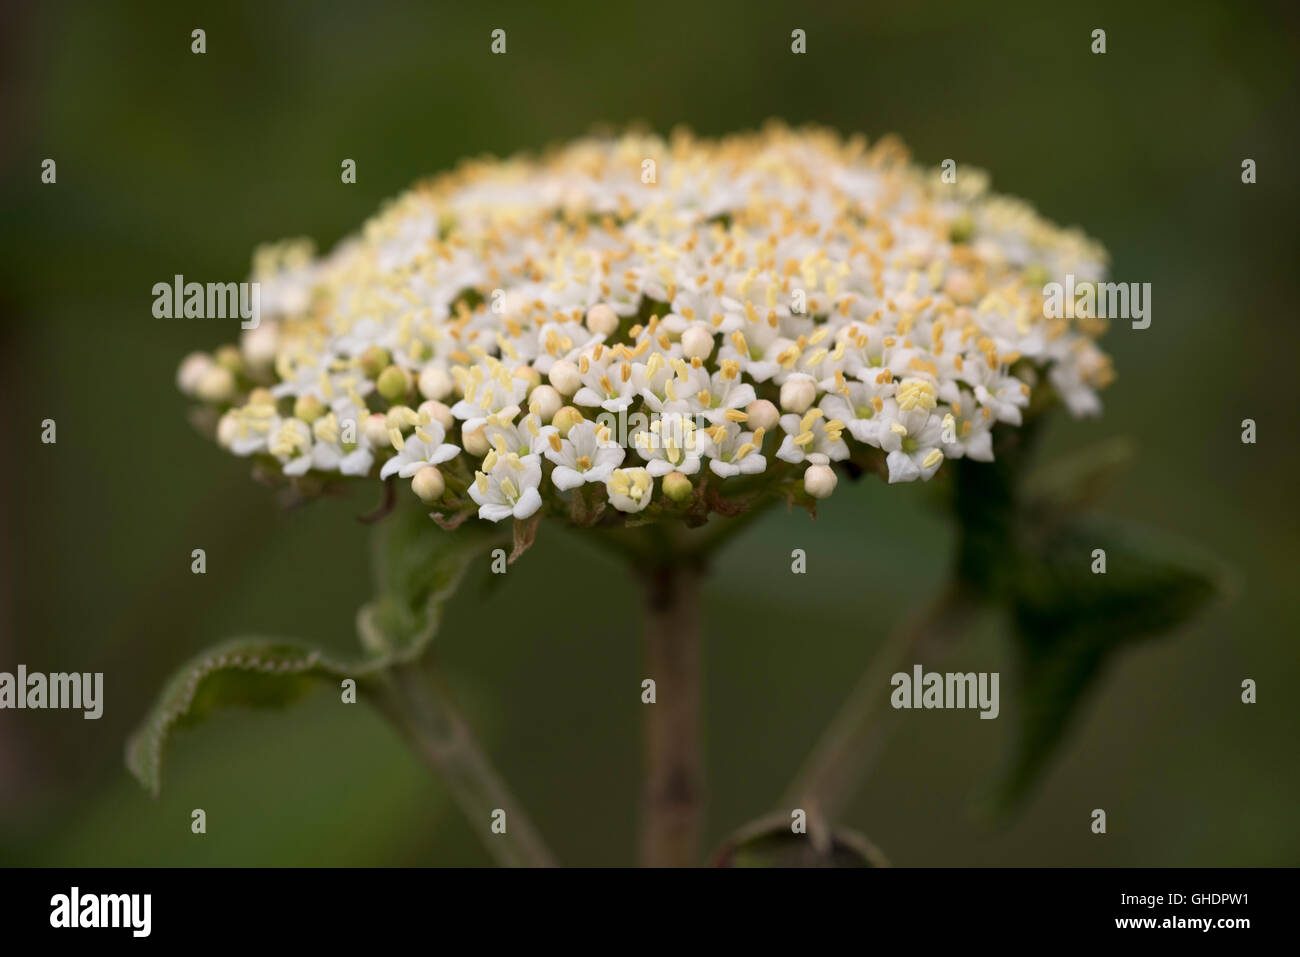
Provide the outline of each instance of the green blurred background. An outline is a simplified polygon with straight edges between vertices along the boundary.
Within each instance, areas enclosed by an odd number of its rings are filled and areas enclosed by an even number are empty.
[[[256,243],[303,234],[327,248],[413,180],[471,155],[537,148],[605,124],[687,125],[708,136],[756,126],[771,116],[879,135],[896,130],[926,164],[950,157],[991,170],[995,189],[1030,198],[1049,218],[1082,225],[1110,248],[1116,280],[1153,283],[1154,324],[1142,333],[1116,325],[1106,340],[1119,372],[1100,421],[1055,423],[1047,445],[1059,451],[1119,433],[1136,440],[1137,463],[1107,494],[1105,507],[1202,543],[1236,569],[1240,594],[1182,631],[1129,652],[1100,681],[1048,772],[1017,815],[993,825],[974,810],[1005,754],[1016,718],[1005,689],[1013,667],[996,623],[971,636],[952,666],[1004,672],[1004,717],[991,723],[966,712],[910,712],[847,817],[901,865],[1300,864],[1296,468],[1296,18],[1289,4],[1112,3],[1085,13],[1055,3],[390,4],[35,4],[4,12],[2,345],[0,669],[105,671],[105,716],[93,723],[72,712],[0,712],[0,864],[488,864],[446,792],[373,713],[324,690],[286,713],[228,712],[177,739],[160,801],[148,798],[122,767],[122,744],[169,672],[194,651],[232,634],[276,634],[348,649],[354,611],[370,592],[365,529],[354,517],[374,505],[373,491],[284,513],[246,467],[192,432],[173,375],[184,353],[234,339],[230,323],[152,319],[152,285],[177,273],[202,281],[244,279]],[[706,589],[707,844],[771,807],[884,635],[940,582],[952,531],[916,489],[866,481],[842,488],[815,523],[802,513],[771,515],[721,558]],[[602,866],[632,860],[640,765],[638,591],[575,535],[545,527],[538,544],[490,595],[474,580],[454,602],[437,642],[457,697],[564,863]],[[571,582],[592,583],[593,608],[575,610]],[[810,575],[788,574],[791,548],[808,550]],[[1091,808],[1108,809],[1109,834],[1089,833]],[[1259,681],[1259,704],[1239,703],[1241,678]],[[489,33],[507,29],[508,55],[489,55]],[[58,445],[39,443],[40,420],[57,419]],[[44,157],[57,159],[58,185],[38,183]],[[193,807],[207,810],[207,836],[189,833]],[[358,161],[357,185],[339,183],[342,158]],[[207,549],[208,575],[189,573],[194,547]],[[1240,183],[1242,158],[1258,161],[1258,185]],[[1258,445],[1239,442],[1244,417],[1258,421]],[[189,53],[193,28],[207,30],[207,55]],[[1107,29],[1108,53],[1089,53],[1094,27]],[[789,53],[793,28],[807,31],[808,54]]]

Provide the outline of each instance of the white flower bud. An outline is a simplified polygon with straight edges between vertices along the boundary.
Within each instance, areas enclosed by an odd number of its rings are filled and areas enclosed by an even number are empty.
[[[586,316],[586,325],[593,334],[610,336],[619,328],[619,317],[609,305],[601,303],[591,307]]]
[[[212,403],[220,403],[228,401],[234,397],[236,385],[234,376],[228,369],[215,363],[205,370],[198,382],[195,392],[198,398],[205,402]]]
[[[782,386],[780,392],[780,402],[782,409],[798,414],[806,412],[812,405],[816,398],[816,386],[811,377],[801,375],[789,378]]]
[[[821,464],[815,464],[807,468],[804,474],[804,487],[807,493],[815,499],[826,499],[833,493],[838,481],[837,475],[829,465]]]
[[[427,466],[417,471],[412,480],[412,488],[416,495],[426,504],[434,502],[442,496],[445,490],[445,481],[439,470],[432,466]]]
[[[963,304],[969,304],[977,298],[978,293],[975,280],[965,271],[951,274],[944,283],[943,292],[956,303]]]
[[[548,375],[551,385],[563,396],[572,396],[581,386],[581,379],[577,366],[569,360],[563,359],[557,361],[552,365]]]
[[[379,413],[375,413],[366,417],[362,425],[365,436],[372,447],[379,448],[387,448],[390,443],[390,438],[386,416]]]
[[[471,432],[462,432],[462,446],[470,455],[481,458],[487,454],[491,447],[485,432],[485,426],[481,426]]]
[[[765,431],[772,431],[779,422],[779,411],[773,403],[764,399],[759,399],[749,404],[745,410],[747,416],[746,427],[752,430],[761,428]]]
[[[440,401],[429,400],[420,404],[416,410],[420,413],[426,415],[433,421],[437,422],[446,431],[450,430],[454,423],[454,418],[449,407]]]
[[[232,413],[228,412],[221,416],[217,428],[217,441],[224,448],[229,449],[238,436],[239,426],[237,419]]]
[[[274,322],[262,321],[255,327],[242,333],[240,344],[244,360],[251,369],[259,371],[268,371],[273,367],[278,347],[278,328]]]
[[[421,371],[418,380],[418,388],[421,395],[430,400],[441,400],[447,397],[452,391],[452,380],[448,373],[443,369],[435,365],[430,365]]]
[[[563,404],[563,399],[558,391],[550,385],[541,385],[534,389],[529,397],[528,406],[529,411],[537,414],[543,423],[550,421]]]
[[[177,386],[184,394],[192,396],[196,395],[200,380],[204,375],[214,364],[213,359],[208,354],[201,352],[192,352],[185,357],[178,368],[177,377]]]
[[[681,334],[681,343],[685,357],[706,359],[712,352],[714,347],[714,335],[704,327],[697,324],[689,327]]]

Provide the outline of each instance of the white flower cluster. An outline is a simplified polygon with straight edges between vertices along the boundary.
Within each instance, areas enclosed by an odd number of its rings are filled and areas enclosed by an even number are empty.
[[[219,409],[218,440],[237,455],[274,459],[287,477],[313,473],[410,478],[419,497],[445,511],[474,509],[483,519],[527,518],[552,500],[638,513],[653,503],[667,514],[738,489],[765,482],[799,496],[826,497],[837,485],[833,463],[852,460],[897,482],[930,478],[948,458],[991,459],[993,425],[1018,426],[1035,390],[1051,390],[1075,415],[1097,411],[1096,393],[1112,376],[1109,359],[1094,344],[1100,321],[1045,317],[1042,285],[1065,274],[1100,280],[1105,253],[1081,234],[1053,227],[1020,202],[986,194],[981,174],[963,170],[961,186],[911,165],[901,144],[777,128],[707,143],[684,135],[581,140],[538,160],[476,161],[415,188],[389,204],[355,236],[321,259],[297,242],[260,251],[253,278],[262,284],[262,323],[235,346],[185,360],[181,388]],[[611,422],[641,423],[624,435]]]

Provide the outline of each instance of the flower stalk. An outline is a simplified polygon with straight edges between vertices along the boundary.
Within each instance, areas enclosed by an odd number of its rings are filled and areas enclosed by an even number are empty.
[[[498,864],[509,867],[554,867],[554,859],[530,820],[485,755],[463,717],[436,688],[430,669],[419,662],[395,667],[386,677],[376,700],[382,712],[400,729],[419,757],[434,770],[450,790],[457,804]],[[491,827],[496,811],[505,811],[505,832],[497,833]]]
[[[972,623],[980,605],[965,585],[953,580],[928,605],[906,621],[890,635],[819,740],[787,792],[786,804],[804,809],[812,820],[829,821],[838,816],[866,779],[886,740],[891,712],[885,705],[889,696],[891,676],[946,645]]]
[[[645,772],[643,789],[640,860],[646,867],[689,867],[697,862],[703,791],[700,722],[700,671],[698,589],[703,566],[688,562],[668,562],[652,567],[642,575],[646,615],[646,674],[655,681],[655,701],[645,705]]]

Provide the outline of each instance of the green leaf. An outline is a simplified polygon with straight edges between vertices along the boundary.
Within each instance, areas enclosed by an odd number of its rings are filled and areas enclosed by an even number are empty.
[[[1135,445],[1131,439],[1122,436],[1109,438],[1064,456],[1034,471],[1025,482],[1025,496],[1058,511],[1069,510],[1075,511],[1094,505],[1118,474],[1131,464],[1135,453]]]
[[[390,660],[415,660],[425,651],[437,631],[444,602],[453,594],[473,560],[493,547],[503,547],[510,541],[509,533],[488,522],[472,521],[452,531],[439,528],[421,506],[408,504],[398,508],[375,528],[372,557],[377,597],[358,611],[357,626],[364,648]]]
[[[238,639],[204,652],[181,668],[169,681],[149,715],[127,743],[126,760],[131,772],[155,795],[160,791],[163,756],[173,730],[199,721],[217,709],[232,706],[286,706],[322,682],[356,678],[359,692],[371,691],[381,674],[392,666],[417,660],[427,649],[437,630],[443,605],[455,590],[471,560],[494,544],[504,543],[504,534],[477,523],[451,533],[438,528],[423,509],[407,503],[375,526],[373,555],[377,588],[376,597],[357,613],[357,628],[368,657],[354,661],[335,660],[321,651],[288,642],[265,639]]]
[[[231,706],[285,707],[322,682],[354,678],[362,690],[373,663],[350,663],[333,660],[319,651],[276,640],[252,638],[231,640],[194,657],[171,677],[145,721],[129,739],[126,748],[126,765],[143,786],[156,796],[160,792],[162,763],[167,742],[175,729],[194,724],[218,709]]]
[[[1001,810],[1007,809],[1022,797],[1067,729],[1083,698],[1115,654],[1139,641],[1179,627],[1224,589],[1225,573],[1221,566],[1189,545],[1143,527],[1094,517],[1045,524],[1022,538],[1022,556],[1013,599],[1016,650],[1021,670],[1017,690],[1021,706],[1019,740],[996,802]],[[1106,573],[1093,573],[1095,548],[1106,551]]]

